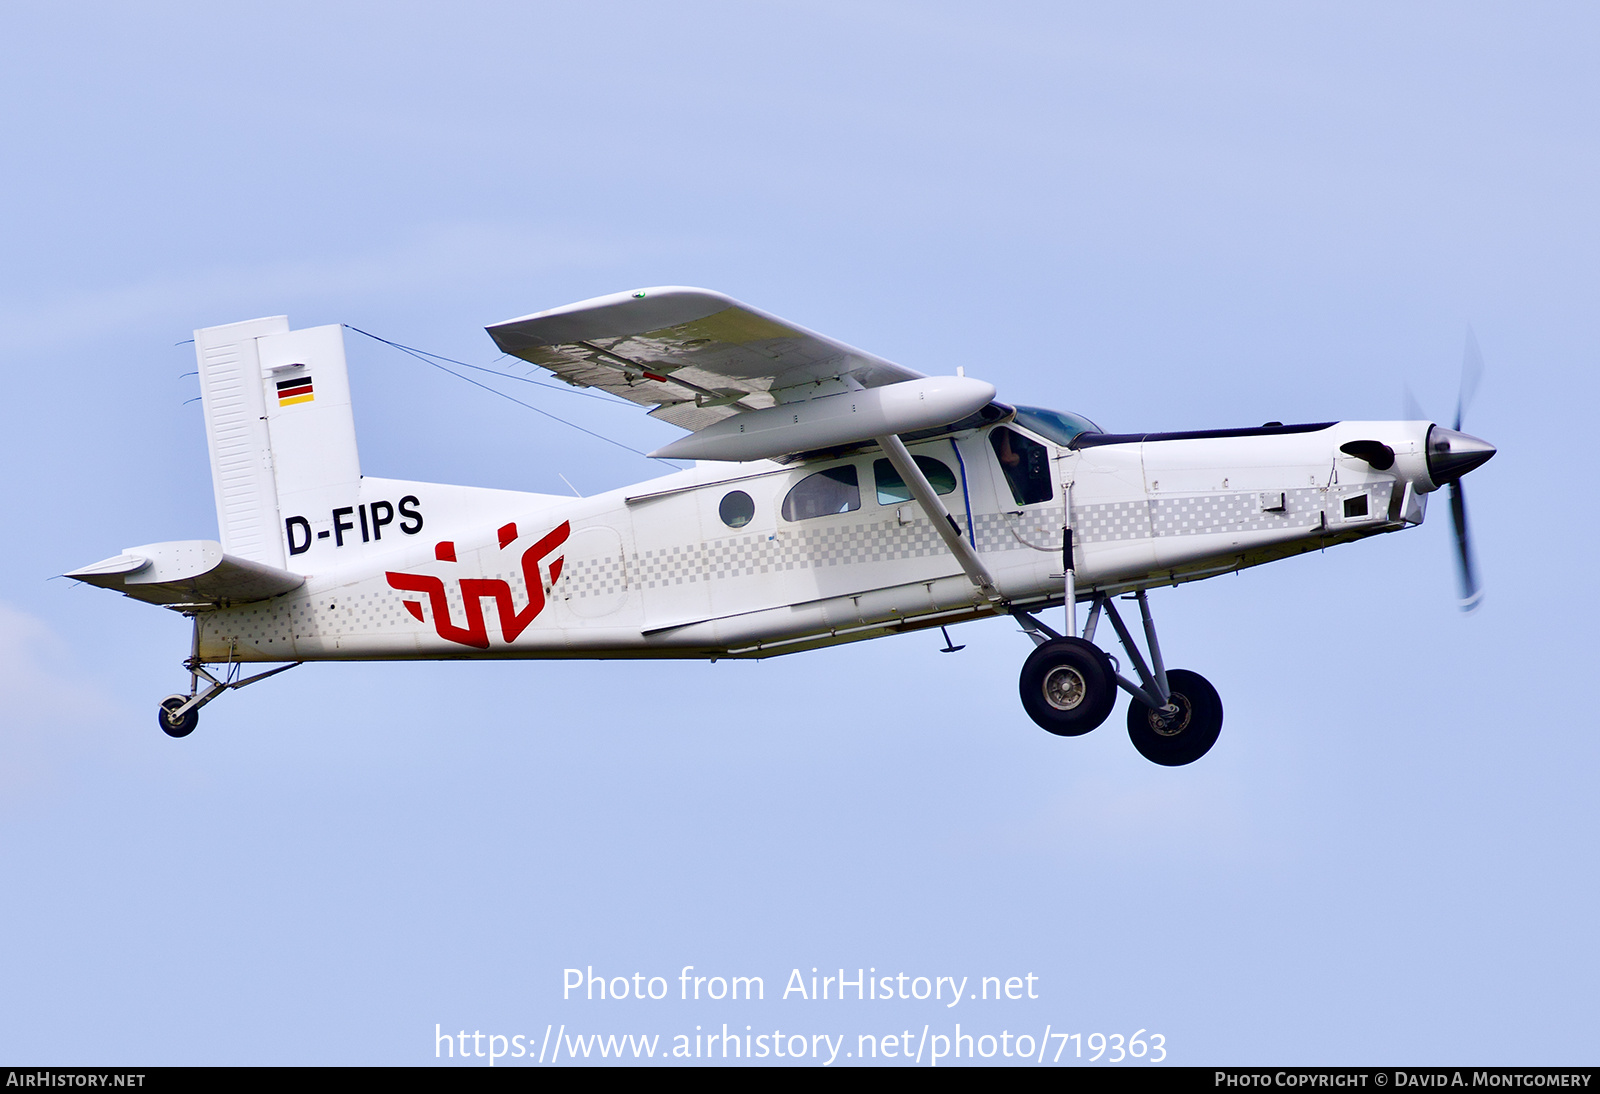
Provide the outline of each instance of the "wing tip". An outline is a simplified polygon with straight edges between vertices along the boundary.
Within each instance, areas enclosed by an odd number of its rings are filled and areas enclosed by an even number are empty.
[[[575,313],[622,306],[638,301],[659,301],[663,299],[697,299],[716,303],[721,308],[744,305],[723,293],[708,289],[689,286],[665,285],[650,286],[603,295],[563,305],[491,324],[484,329],[498,342],[497,332],[545,320],[554,319]]]

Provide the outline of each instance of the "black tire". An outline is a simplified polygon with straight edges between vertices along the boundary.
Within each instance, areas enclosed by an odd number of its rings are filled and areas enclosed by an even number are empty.
[[[1079,638],[1068,637],[1053,640],[1035,648],[1026,661],[1020,674],[1019,687],[1022,704],[1029,715],[1040,727],[1057,736],[1076,736],[1088,733],[1102,724],[1112,711],[1116,698],[1115,675],[1107,655],[1092,643]]]
[[[1189,670],[1173,669],[1166,672],[1173,701],[1181,710],[1170,724],[1165,724],[1156,712],[1136,699],[1130,703],[1128,714],[1129,736],[1137,750],[1148,760],[1164,766],[1182,766],[1198,760],[1208,752],[1218,739],[1223,720],[1223,707],[1218,693],[1204,677]]]
[[[162,700],[158,712],[158,722],[162,730],[168,735],[175,738],[187,737],[197,727],[199,713],[198,708],[191,709],[174,721],[170,714],[189,700],[187,696],[175,695]]]

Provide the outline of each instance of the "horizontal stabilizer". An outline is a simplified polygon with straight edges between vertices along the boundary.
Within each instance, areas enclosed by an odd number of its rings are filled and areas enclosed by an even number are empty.
[[[306,579],[301,575],[223,553],[220,542],[199,540],[161,543],[128,548],[119,555],[63,575],[94,586],[119,591],[132,598],[178,610],[208,610],[268,599],[299,587]]]

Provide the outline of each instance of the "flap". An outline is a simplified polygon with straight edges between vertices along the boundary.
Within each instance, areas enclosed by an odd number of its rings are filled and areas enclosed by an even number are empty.
[[[669,286],[612,294],[496,324],[486,329],[502,351],[547,369],[576,386],[596,387],[653,409],[651,415],[694,432],[736,414],[849,387],[843,376],[866,388],[921,378],[919,373],[708,290]]]
[[[216,541],[176,541],[125,549],[121,554],[63,575],[88,584],[117,591],[133,598],[179,610],[207,610],[268,599],[299,587],[305,580],[304,576],[225,554]]]

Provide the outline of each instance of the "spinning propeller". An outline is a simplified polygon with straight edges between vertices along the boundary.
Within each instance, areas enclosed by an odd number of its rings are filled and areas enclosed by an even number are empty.
[[[1457,552],[1457,566],[1461,610],[1471,612],[1481,604],[1483,594],[1470,536],[1461,476],[1488,461],[1496,452],[1495,446],[1481,439],[1461,432],[1464,410],[1470,403],[1482,378],[1483,360],[1475,337],[1469,328],[1464,354],[1454,426],[1450,430],[1436,424],[1430,427],[1425,444],[1428,474],[1437,486],[1448,485]],[[1405,393],[1407,417],[1413,420],[1427,419],[1408,388]]]

